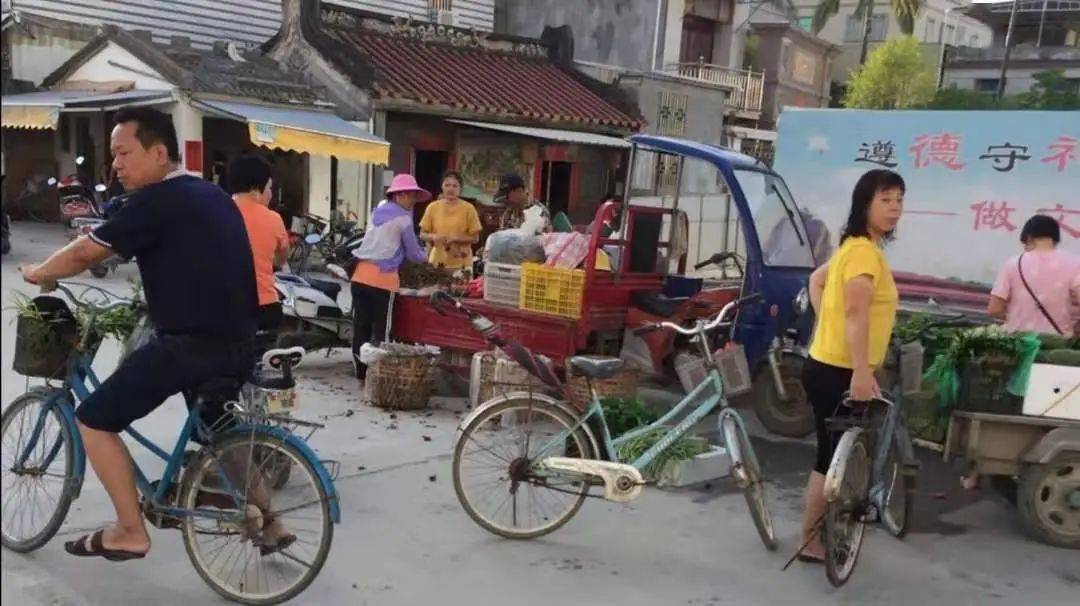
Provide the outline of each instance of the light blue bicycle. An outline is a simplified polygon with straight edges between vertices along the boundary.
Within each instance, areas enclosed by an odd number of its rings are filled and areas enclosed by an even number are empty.
[[[166,463],[162,479],[152,482],[137,464],[135,469],[145,515],[156,527],[180,529],[189,558],[203,580],[225,598],[242,603],[264,605],[281,603],[298,595],[316,578],[326,560],[341,512],[331,475],[302,438],[292,429],[320,427],[282,414],[295,406],[292,368],[302,359],[303,349],[269,351],[262,359],[266,367],[243,390],[244,397],[225,404],[224,413],[208,427],[202,413],[212,403],[234,398],[241,385],[234,379],[220,379],[203,386],[170,453],[130,427],[125,433]],[[35,387],[5,407],[0,422],[2,445],[2,545],[23,554],[42,547],[56,534],[83,485],[86,459],[74,414],[75,403],[85,400],[100,383],[90,366],[100,339],[94,336],[94,319],[103,312],[132,303],[117,299],[104,305],[81,301],[61,284],[60,289],[88,318],[61,384]],[[191,440],[204,444],[196,450],[186,450]]]
[[[731,476],[743,491],[758,533],[769,551],[778,547],[766,500],[766,488],[761,469],[740,415],[726,403],[723,383],[709,348],[707,334],[720,326],[731,326],[725,319],[741,306],[762,299],[758,294],[727,304],[711,321],[698,321],[692,329],[666,322],[645,327],[638,331],[671,330],[696,339],[709,366],[708,377],[669,412],[655,422],[617,437],[611,435],[595,390],[589,407],[583,414],[543,392],[519,392],[499,396],[481,405],[462,423],[453,458],[453,480],[458,499],[469,516],[484,529],[508,539],[530,539],[546,535],[568,522],[580,509],[592,486],[604,486],[603,499],[623,503],[637,498],[645,484],[641,471],[700,421],[719,408],[719,426],[731,463]],[[558,387],[553,378],[527,349],[500,336],[496,325],[456,301],[432,298],[438,310],[448,302],[469,317],[474,328],[549,386]],[[622,360],[580,357],[567,360],[577,373],[593,381],[612,377],[622,368]],[[664,434],[654,445],[633,461],[622,461],[617,454],[621,444],[662,427]],[[687,410],[688,414],[672,428],[667,426]]]

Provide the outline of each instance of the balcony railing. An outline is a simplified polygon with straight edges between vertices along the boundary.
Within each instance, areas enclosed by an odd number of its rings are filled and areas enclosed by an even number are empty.
[[[701,61],[690,63],[674,63],[665,66],[663,73],[731,90],[727,104],[735,110],[761,112],[764,89],[764,73],[750,70],[742,70],[706,63]]]
[[[1038,47],[1026,44],[1013,46],[1010,56],[1010,60],[1016,62],[1028,61],[1051,62],[1068,62],[1075,63],[1080,62],[1080,48],[1064,46],[1046,46]],[[957,47],[950,49],[948,54],[950,62],[977,61],[1002,61],[1004,54],[1004,47],[989,47],[983,48]]]

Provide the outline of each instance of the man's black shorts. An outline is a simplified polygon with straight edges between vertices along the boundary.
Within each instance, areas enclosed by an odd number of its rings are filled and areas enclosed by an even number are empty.
[[[159,334],[142,347],[133,352],[77,409],[76,416],[84,425],[93,429],[118,433],[135,421],[148,415],[172,395],[187,390],[192,390],[213,379],[230,376],[242,380],[249,378],[255,365],[253,341],[228,337]]]

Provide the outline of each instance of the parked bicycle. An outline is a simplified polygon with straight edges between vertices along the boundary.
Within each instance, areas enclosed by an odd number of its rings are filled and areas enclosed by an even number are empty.
[[[603,485],[603,499],[625,503],[639,496],[645,483],[642,471],[702,419],[719,408],[719,426],[731,461],[731,474],[744,493],[756,528],[768,550],[778,547],[767,503],[764,477],[740,415],[726,403],[721,376],[707,344],[707,333],[732,323],[726,319],[739,307],[762,299],[759,294],[727,304],[711,321],[697,321],[692,329],[666,322],[644,327],[639,331],[672,330],[696,338],[709,365],[709,376],[670,411],[655,422],[619,436],[611,436],[596,390],[588,407],[583,413],[544,393],[518,392],[496,397],[480,406],[462,422],[453,457],[453,482],[458,499],[469,516],[483,528],[499,536],[515,539],[529,539],[546,535],[567,523],[580,509],[592,486]],[[442,292],[432,296],[432,304],[445,314],[448,303],[470,319],[472,327],[543,383],[566,396],[566,390],[546,363],[517,343],[501,337],[498,326]],[[624,366],[622,360],[575,357],[567,363],[591,382],[612,377]],[[663,431],[663,435],[653,446],[632,461],[620,460],[618,446],[652,431]],[[667,425],[688,409],[688,415],[670,429]]]
[[[170,453],[130,427],[124,432],[166,463],[162,479],[153,481],[135,464],[136,479],[146,517],[155,527],[180,529],[189,559],[202,579],[223,598],[246,604],[278,604],[299,595],[317,577],[327,558],[340,511],[332,476],[295,430],[320,427],[285,415],[296,406],[292,368],[302,359],[303,349],[269,351],[263,358],[265,366],[246,386],[229,377],[203,385]],[[17,494],[19,498],[5,499],[2,511],[2,545],[16,552],[27,553],[45,545],[56,534],[82,487],[87,461],[74,415],[75,403],[85,400],[100,383],[91,366],[100,339],[93,326],[98,315],[133,302],[118,299],[102,304],[83,301],[62,284],[58,288],[86,317],[60,385],[47,383],[20,396],[3,411],[0,427],[4,495]],[[61,298],[49,297],[56,312],[50,325],[74,328],[75,320]],[[271,545],[265,540],[264,531],[275,522],[288,531]],[[189,442],[195,442],[198,449],[187,451]]]
[[[824,493],[828,504],[821,529],[826,553],[825,559],[827,576],[833,585],[840,586],[847,582],[854,570],[861,549],[866,523],[879,521],[895,537],[904,538],[912,521],[912,508],[919,464],[915,457],[910,434],[903,417],[903,386],[898,384],[894,395],[884,394],[882,398],[869,403],[856,403],[846,399],[840,406],[853,410],[851,415],[833,417],[827,421],[830,431],[841,434],[825,480]],[[922,341],[929,330],[971,324],[965,317],[959,316],[926,325],[911,342]],[[901,366],[901,341],[895,338],[891,348],[896,369]]]

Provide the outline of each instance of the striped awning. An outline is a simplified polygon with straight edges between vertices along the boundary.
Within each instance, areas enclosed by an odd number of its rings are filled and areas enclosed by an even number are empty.
[[[7,128],[36,129],[56,129],[60,112],[77,112],[110,111],[129,104],[165,103],[172,101],[172,92],[164,90],[133,90],[110,93],[82,90],[48,90],[12,95],[4,95],[0,100],[2,104],[2,127]]]

